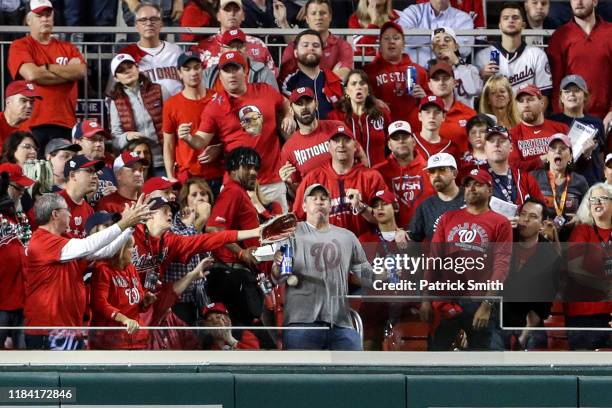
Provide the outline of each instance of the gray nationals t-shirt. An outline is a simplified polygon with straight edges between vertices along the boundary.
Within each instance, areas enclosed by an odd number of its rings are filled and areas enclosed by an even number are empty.
[[[358,239],[351,231],[332,225],[327,230],[319,231],[306,222],[299,222],[296,230],[293,266],[293,272],[298,278],[299,282],[295,288],[287,285],[284,316],[284,324],[299,323],[312,323],[316,321],[325,322],[341,327],[352,328],[346,296],[348,292],[348,278],[349,272],[360,278],[364,285],[370,285],[372,280],[372,268]]]

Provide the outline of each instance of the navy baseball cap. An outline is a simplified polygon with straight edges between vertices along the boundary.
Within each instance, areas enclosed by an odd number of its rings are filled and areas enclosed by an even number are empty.
[[[179,69],[185,65],[189,62],[194,60],[200,62],[201,62],[199,55],[190,51],[188,51],[183,53],[178,57],[177,62],[177,68]]]
[[[92,229],[97,226],[110,222],[116,223],[121,219],[121,215],[118,213],[111,213],[104,211],[99,211],[101,212],[96,212],[87,219],[85,226],[85,230],[88,235],[90,234]]]
[[[100,160],[91,160],[83,155],[77,155],[72,158],[65,163],[64,172],[64,177],[67,179],[71,171],[75,171],[84,168],[88,168],[93,167],[97,171],[101,170],[104,166],[104,162]]]
[[[174,201],[170,201],[163,197],[156,197],[148,201],[148,204],[150,204],[150,209],[152,210],[156,210],[166,205],[170,208],[173,214],[176,214],[179,210],[179,204]]]

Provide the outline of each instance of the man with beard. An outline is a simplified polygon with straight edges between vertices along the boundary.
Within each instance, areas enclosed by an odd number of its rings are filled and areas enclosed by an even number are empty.
[[[178,57],[177,68],[184,86],[183,91],[165,101],[163,108],[163,121],[162,128],[164,140],[163,145],[165,170],[169,179],[184,182],[190,177],[202,177],[213,186],[213,191],[218,191],[223,173],[220,159],[210,160],[205,160],[206,154],[193,149],[179,136],[199,128],[201,114],[205,107],[211,100],[214,92],[206,89],[202,81],[202,64],[197,53],[187,52]],[[219,144],[216,140],[212,145]]]
[[[304,7],[306,22],[309,29],[317,32],[320,36],[322,48],[321,67],[331,71],[344,81],[348,73],[353,67],[353,59],[354,55],[352,46],[347,41],[340,37],[333,34],[329,31],[332,19],[332,5],[330,0],[308,0]],[[296,70],[297,63],[294,53],[296,42],[288,44],[283,53],[281,64],[281,71],[279,75],[279,83],[283,83],[285,78],[288,74]]]
[[[341,99],[343,95],[341,79],[329,69],[320,66],[322,51],[322,38],[318,31],[308,29],[303,31],[295,37],[294,44],[295,46],[294,55],[297,61],[297,69],[291,72],[286,76],[281,85],[282,92],[288,97],[294,89],[304,87],[313,89],[317,103],[317,111],[319,119],[326,119],[329,112],[333,109],[333,105]]]
[[[476,282],[498,282],[503,284],[508,273],[511,257],[512,229],[508,220],[504,217],[490,210],[489,201],[493,191],[492,178],[485,170],[474,169],[463,180],[466,208],[446,212],[441,218],[432,238],[431,257],[473,259],[475,263],[473,267],[466,266],[463,274],[457,274],[458,270],[441,270],[429,267],[425,274],[425,279],[429,282],[444,282],[448,279],[466,282],[471,278]],[[432,337],[429,350],[443,351],[449,349],[459,330],[465,330],[470,350],[489,350],[494,331],[499,330],[495,305],[488,298],[480,302],[462,299],[457,302],[462,310],[457,316],[442,320]],[[487,290],[470,290],[426,291],[425,294],[440,295],[444,293],[450,296],[494,296],[504,285],[494,284]],[[430,320],[432,309],[431,302],[427,301],[421,305],[421,316],[426,320]]]
[[[116,158],[113,165],[113,168],[117,182],[117,191],[101,199],[96,205],[96,211],[106,211],[110,213],[121,213],[125,207],[126,204],[130,205],[136,203],[144,182],[143,167],[150,165],[145,159],[141,159],[135,152],[124,151],[121,155]]]
[[[0,113],[0,155],[2,152],[2,146],[9,135],[18,130],[20,125],[31,118],[35,99],[42,99],[35,89],[34,84],[24,81],[13,81],[7,87],[5,91],[5,110]]]
[[[411,240],[419,242],[431,239],[435,231],[441,217],[445,212],[459,209],[464,206],[464,194],[456,184],[457,172],[457,165],[455,159],[450,155],[446,153],[439,153],[430,157],[426,167],[430,183],[436,191],[436,194],[431,196],[426,199],[417,207],[413,217],[411,219],[408,233]]]
[[[377,191],[384,190],[386,186],[382,177],[378,171],[365,167],[362,163],[356,164],[354,160],[357,147],[357,143],[353,135],[344,126],[340,126],[330,135],[329,144],[329,149],[332,161],[310,171],[302,181],[296,193],[293,210],[298,218],[303,219],[305,215],[302,205],[306,187],[316,183],[323,185],[330,193],[331,204],[330,223],[348,229],[358,236],[370,229],[369,223],[376,223],[366,202],[370,203],[373,196]]]
[[[372,268],[367,259],[364,251],[354,233],[330,223],[330,214],[332,210],[331,195],[325,186],[314,183],[307,186],[303,191],[302,199],[299,204],[306,215],[306,221],[298,223],[295,238],[293,273],[298,280],[298,286],[287,286],[285,298],[284,326],[299,328],[295,330],[284,330],[283,335],[283,349],[288,350],[362,350],[362,345],[358,333],[353,327],[350,317],[347,298],[349,274],[367,287],[372,282]],[[272,272],[279,279],[282,253],[277,252]],[[303,326],[326,328],[330,330],[298,330]]]
[[[217,199],[209,217],[206,228],[206,232],[220,231],[234,229],[257,229],[259,225],[258,213],[247,192],[255,190],[259,170],[261,166],[261,158],[255,149],[240,146],[229,153],[225,161],[227,173],[225,174],[223,188]],[[254,295],[252,289],[258,290],[254,285],[258,262],[252,253],[260,244],[258,237],[252,237],[240,245],[236,243],[228,244],[212,252],[217,260],[229,266],[230,273],[227,269],[220,270],[214,269],[209,278],[208,293],[213,302],[223,302],[228,308],[233,318],[237,321],[244,324],[250,324],[253,318],[259,317],[262,311],[257,312],[248,307],[248,301],[255,301],[260,308],[260,303]]]
[[[516,97],[517,106],[521,119],[521,123],[510,130],[510,134],[514,151],[513,149],[510,161],[512,165],[517,167],[526,171],[532,171],[541,168],[544,164],[550,136],[557,133],[568,134],[569,128],[565,124],[549,120],[544,118],[545,102],[543,95],[535,85],[529,85],[518,90]]]
[[[280,178],[286,183],[290,192],[294,194],[301,180],[313,169],[321,166],[330,161],[329,144],[330,134],[336,131],[339,126],[343,126],[342,122],[330,120],[319,120],[316,113],[317,103],[313,89],[306,87],[301,87],[293,90],[289,98],[294,117],[299,127],[284,145],[281,151],[281,160],[282,166],[279,171]]]
[[[208,146],[216,134],[223,145],[223,149],[227,153],[238,147],[252,147],[262,156],[266,157],[258,174],[258,180],[262,194],[270,201],[278,201],[285,211],[289,208],[286,199],[286,186],[280,179],[278,172],[280,165],[280,145],[277,127],[281,129],[283,137],[295,131],[295,124],[288,101],[276,90],[267,84],[249,84],[246,80],[246,61],[239,52],[226,52],[220,57],[220,79],[224,88],[224,92],[217,93],[215,97],[203,110],[199,127],[194,135],[186,133],[178,135],[195,149],[203,149]],[[257,122],[261,121],[261,133],[254,135],[246,131],[254,125],[253,121]],[[247,109],[255,111],[255,107],[262,115],[243,117]],[[241,111],[244,121],[240,121]]]
[[[493,75],[500,74],[507,77],[515,95],[521,86],[532,84],[542,92],[550,96],[552,85],[549,62],[545,52],[540,48],[526,45],[522,38],[521,34],[525,24],[524,12],[519,3],[505,3],[502,8],[500,16],[499,27],[502,33],[501,42],[492,45],[484,49],[477,54],[475,64],[480,70],[481,76],[485,81]],[[491,51],[497,51],[499,55],[499,65],[491,59]],[[549,100],[545,98],[545,107]]]
[[[103,161],[95,160],[93,161],[82,155],[77,155],[66,162],[64,169],[64,175],[66,179],[66,188],[58,193],[65,199],[71,215],[70,222],[66,232],[74,238],[83,238],[86,236],[85,225],[89,217],[95,212],[86,199],[86,196],[96,191],[98,184],[98,177],[97,173],[104,165]]]
[[[425,97],[428,91],[427,84],[427,73],[424,68],[412,61],[408,54],[403,53],[405,42],[404,32],[400,26],[393,22],[387,22],[380,28],[379,41],[380,45],[378,54],[373,61],[364,66],[364,70],[370,79],[370,84],[373,95],[387,104],[390,108],[392,121],[404,120],[410,123],[411,127],[416,129],[419,123],[418,118],[418,105],[419,99]],[[413,89],[409,89],[406,73],[409,67],[414,67],[416,71],[416,78],[411,78]]]
[[[573,16],[569,22],[556,30],[551,38],[547,51],[551,64],[554,90],[560,89],[560,84],[563,78],[571,74],[579,75],[585,79],[591,93],[586,111],[604,121],[604,128],[607,129],[612,120],[612,87],[610,83],[612,76],[612,23],[603,20],[595,15],[595,10],[598,0],[570,0]],[[553,109],[557,112],[561,112],[559,101],[559,93],[554,93],[553,98]]]
[[[388,128],[389,139],[388,144],[391,153],[386,160],[374,167],[382,176],[389,190],[393,192],[398,199],[399,203],[398,225],[402,228],[406,229],[418,205],[434,192],[427,176],[423,170],[426,164],[425,160],[419,155],[415,155],[415,140],[410,125],[404,121],[397,121],[390,124]]]

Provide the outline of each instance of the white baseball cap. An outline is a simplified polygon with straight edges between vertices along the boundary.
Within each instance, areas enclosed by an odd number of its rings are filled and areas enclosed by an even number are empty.
[[[389,136],[396,132],[401,131],[403,131],[409,134],[412,134],[411,126],[408,122],[399,120],[399,121],[392,122],[388,127],[388,134]]]
[[[49,9],[53,9],[53,6],[50,0],[30,0],[30,8],[33,13],[38,14],[43,11]]]
[[[607,163],[612,160],[612,153],[608,153],[605,158],[604,164],[608,164]]]
[[[432,43],[436,34],[443,33],[450,35],[458,45],[458,40],[455,32],[452,28],[448,27],[438,27],[440,28],[433,29],[431,35],[431,39]]]
[[[114,77],[115,73],[115,72],[117,68],[118,68],[120,64],[126,61],[130,61],[134,63],[135,65],[136,61],[131,55],[127,54],[118,54],[112,59],[111,64],[111,72]]]
[[[457,170],[457,166],[455,158],[451,155],[447,153],[438,153],[429,157],[426,168],[424,169],[429,169],[443,167],[451,167]]]

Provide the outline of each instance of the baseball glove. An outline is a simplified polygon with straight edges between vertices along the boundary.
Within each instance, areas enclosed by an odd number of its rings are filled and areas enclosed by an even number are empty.
[[[261,226],[260,239],[262,245],[268,244],[286,239],[294,234],[297,226],[297,218],[292,212],[274,217]]]

